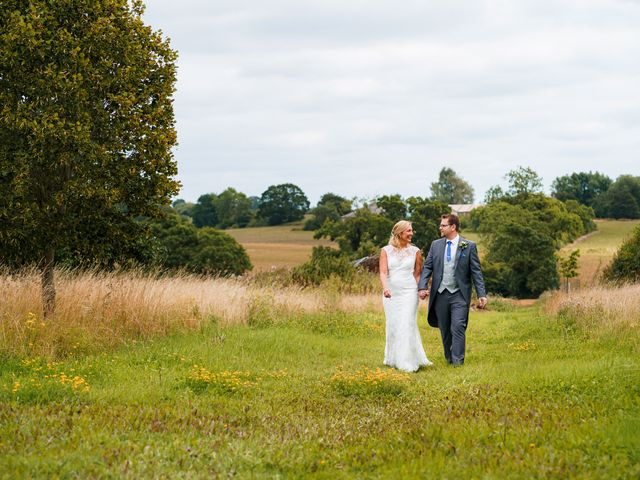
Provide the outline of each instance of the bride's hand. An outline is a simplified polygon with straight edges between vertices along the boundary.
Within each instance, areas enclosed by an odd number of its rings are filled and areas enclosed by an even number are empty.
[[[391,298],[391,293],[389,289],[384,289],[383,292],[383,296],[386,298]]]

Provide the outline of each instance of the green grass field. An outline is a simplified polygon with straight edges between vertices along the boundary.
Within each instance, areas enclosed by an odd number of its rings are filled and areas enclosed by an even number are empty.
[[[303,313],[301,305],[277,316],[278,309],[265,304],[269,296],[248,303],[248,325],[221,326],[215,317],[202,316],[192,331],[169,329],[170,335],[143,342],[133,333],[116,343],[126,347],[74,350],[60,361],[3,354],[0,363],[0,479],[33,478],[395,478],[640,478],[640,343],[637,333],[637,307],[598,326],[606,308],[579,299],[574,315],[592,315],[583,323],[569,316],[554,317],[544,313],[542,305],[525,306],[493,300],[491,312],[471,312],[466,366],[452,369],[444,364],[438,332],[426,326],[424,303],[421,308],[420,327],[427,354],[436,364],[415,374],[403,374],[383,366],[384,318],[380,310],[362,309],[370,313],[344,313],[330,299],[314,313]],[[609,260],[622,240],[638,222],[599,222],[599,232],[565,249],[581,248],[581,274],[598,259]],[[294,261],[288,246],[313,247],[311,233],[285,227],[236,231],[246,245],[263,245],[272,258],[268,245],[280,245],[283,261]],[[48,326],[32,313],[13,322],[24,322],[24,343]],[[185,290],[164,282],[152,291],[185,296],[209,295],[209,290]],[[121,310],[139,321],[143,312],[137,303]],[[242,286],[236,286],[227,302],[237,302]],[[184,304],[199,318],[195,299]],[[86,278],[82,292],[99,287]],[[285,295],[274,287],[269,295]],[[302,300],[291,296],[292,305]]]
[[[640,471],[640,367],[637,345],[628,338],[588,335],[544,315],[535,307],[515,309],[505,304],[503,311],[473,312],[468,333],[467,364],[461,368],[450,368],[443,362],[438,331],[427,327],[422,311],[421,330],[427,353],[436,364],[415,374],[399,375],[382,365],[384,342],[383,315],[376,313],[356,315],[330,312],[220,329],[215,322],[198,332],[171,336],[100,355],[80,356],[54,364],[35,359],[4,358],[0,366],[0,477],[8,478],[259,478],[638,478]]]

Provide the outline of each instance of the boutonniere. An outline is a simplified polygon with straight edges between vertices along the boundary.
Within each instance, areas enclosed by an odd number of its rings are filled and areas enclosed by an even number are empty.
[[[459,244],[459,248],[462,250],[464,250],[468,247],[469,243],[466,241],[461,241]]]

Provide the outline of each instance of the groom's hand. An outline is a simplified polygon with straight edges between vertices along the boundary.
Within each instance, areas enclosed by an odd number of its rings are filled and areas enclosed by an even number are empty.
[[[429,293],[428,290],[419,290],[418,294],[420,299],[422,300],[426,299]]]
[[[484,309],[486,306],[488,301],[487,297],[480,297],[478,300],[478,306],[480,309]]]

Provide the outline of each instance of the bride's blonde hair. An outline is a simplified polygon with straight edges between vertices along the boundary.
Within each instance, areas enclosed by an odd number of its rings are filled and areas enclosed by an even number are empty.
[[[397,248],[401,247],[400,235],[409,228],[412,227],[412,223],[408,221],[404,220],[400,220],[393,227],[389,241],[389,245],[391,245]]]

